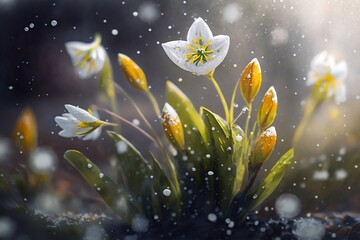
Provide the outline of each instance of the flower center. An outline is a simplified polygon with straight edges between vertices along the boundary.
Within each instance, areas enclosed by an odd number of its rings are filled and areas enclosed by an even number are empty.
[[[330,92],[334,93],[336,90],[336,82],[334,76],[332,74],[328,74],[324,76],[321,79],[315,83],[320,90],[321,88],[323,92],[328,93],[329,93],[330,88],[332,91]]]
[[[192,44],[191,44],[187,47],[192,51],[186,54],[186,62],[190,62],[190,64],[200,65],[210,60],[212,60],[213,56],[209,56],[213,53],[213,49],[209,49],[211,42],[207,39],[205,46],[201,36],[197,39],[198,40],[194,39],[192,40]]]

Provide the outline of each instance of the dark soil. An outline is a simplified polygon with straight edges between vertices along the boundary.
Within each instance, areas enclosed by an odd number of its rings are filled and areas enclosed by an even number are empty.
[[[16,223],[16,230],[14,234],[10,239],[17,239],[25,236],[31,239],[45,240],[49,239],[83,239],[89,226],[95,225],[102,229],[102,239],[195,239],[276,239],[287,240],[298,239],[294,232],[297,219],[288,220],[263,217],[253,214],[248,216],[242,224],[236,225],[227,221],[227,223],[213,223],[204,218],[198,218],[187,221],[177,222],[172,221],[150,224],[146,233],[136,233],[128,226],[124,226],[118,221],[103,215],[85,214],[87,215],[73,214],[68,214],[56,217],[43,215],[32,211],[26,212],[16,209],[10,210],[0,209],[1,216],[6,216]],[[360,226],[359,215],[353,213],[333,214],[316,213],[311,216],[323,223],[326,231],[323,239],[360,239]]]

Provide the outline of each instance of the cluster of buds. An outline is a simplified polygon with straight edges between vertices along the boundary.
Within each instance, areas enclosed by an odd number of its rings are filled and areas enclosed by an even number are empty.
[[[256,140],[250,155],[250,169],[259,169],[262,165],[270,156],[276,144],[276,131],[274,126],[271,126],[276,118],[277,108],[278,101],[275,89],[272,85],[265,94],[258,109],[257,120],[257,126],[258,124],[260,134]],[[240,93],[250,109],[254,100],[260,89],[262,82],[262,76],[260,64],[257,59],[253,59],[245,68],[240,79]],[[251,140],[247,143],[251,146]]]

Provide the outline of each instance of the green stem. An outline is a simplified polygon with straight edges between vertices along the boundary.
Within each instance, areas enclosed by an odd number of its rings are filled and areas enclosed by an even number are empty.
[[[255,121],[251,132],[250,131],[250,135],[249,146],[252,146],[253,144],[253,140],[255,139],[256,140],[261,132],[263,131],[261,129],[258,133],[258,136],[255,138],[254,139],[257,124],[257,121]]]
[[[121,86],[116,83],[115,84],[115,88],[119,91],[128,99],[140,116],[151,132],[151,134],[154,139],[167,162],[167,167],[171,174],[171,178],[175,189],[178,193],[180,192],[180,188],[177,179],[176,171],[174,166],[170,159],[162,142],[160,138],[145,116],[137,105],[136,103],[127,93]]]
[[[147,91],[146,93],[151,102],[152,105],[157,116],[158,117],[162,116],[161,115],[161,112],[157,101],[153,94],[152,95],[151,91]]]
[[[100,84],[102,89],[110,100],[111,108],[113,112],[118,113],[118,108],[114,85],[115,83],[113,77],[113,73],[111,63],[108,55],[106,53],[106,57],[105,62],[103,68],[101,72],[101,80]]]
[[[240,80],[239,82],[238,80],[233,91],[232,97],[231,100],[229,113],[230,127],[232,126],[233,122],[237,121],[232,119],[234,118],[234,105],[237,91]]]
[[[101,35],[98,33],[96,33],[94,39],[94,44],[95,42],[93,50],[94,49],[95,49],[100,46],[102,39]]]
[[[298,144],[303,134],[307,124],[311,117],[314,111],[317,107],[319,104],[319,102],[312,99],[310,99],[307,104],[305,108],[304,116],[303,117],[296,129],[293,139],[293,147],[295,148]]]
[[[130,125],[140,132],[145,136],[155,143],[156,143],[156,140],[151,136],[144,130],[131,122],[130,121],[115,113],[107,109],[99,109],[118,119]],[[107,124],[105,125],[109,125],[111,124]]]
[[[209,79],[210,79],[216,90],[222,103],[224,109],[226,121],[229,123],[230,123],[229,113],[229,109],[224,96],[221,89],[218,84],[214,77],[213,78],[214,72],[215,71],[211,71],[210,73],[205,76]]]
[[[244,146],[242,151],[243,151],[241,155],[241,161],[246,160],[245,165],[247,168],[248,157],[249,159],[250,140],[249,142],[250,138],[248,135],[249,127],[249,125],[251,117],[252,108],[252,104],[250,103],[248,107],[249,108],[245,126],[244,142]]]
[[[247,136],[248,134],[248,130],[251,117],[252,111],[252,104],[251,102],[248,106],[248,114],[245,127],[245,135]]]

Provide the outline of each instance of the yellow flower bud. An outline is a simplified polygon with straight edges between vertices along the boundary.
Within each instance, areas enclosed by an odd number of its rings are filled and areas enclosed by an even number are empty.
[[[127,56],[123,54],[119,53],[118,56],[119,63],[122,70],[125,76],[125,78],[131,86],[139,90],[147,92],[148,91],[147,80],[145,75],[143,71],[132,59]]]
[[[277,110],[277,95],[274,87],[272,86],[271,86],[264,96],[261,104],[259,108],[258,114],[257,118],[260,129],[264,129],[270,126],[274,121],[276,116]]]
[[[180,120],[178,115],[174,109],[167,103],[165,103],[165,105],[162,111],[162,125],[166,136],[172,145],[182,150],[185,148],[185,144],[183,128]]]
[[[250,164],[252,169],[260,168],[262,164],[268,159],[272,152],[275,146],[277,137],[275,127],[272,126],[264,131],[257,140],[255,144],[254,148],[250,157]]]
[[[34,114],[30,107],[26,107],[21,113],[18,118],[14,129],[13,138],[18,148],[25,153],[29,153],[30,152],[37,147],[37,122]]]
[[[253,101],[259,90],[261,86],[262,80],[262,75],[260,65],[257,59],[255,58],[247,65],[242,73],[240,80],[240,90],[242,95],[244,99],[248,105]]]

